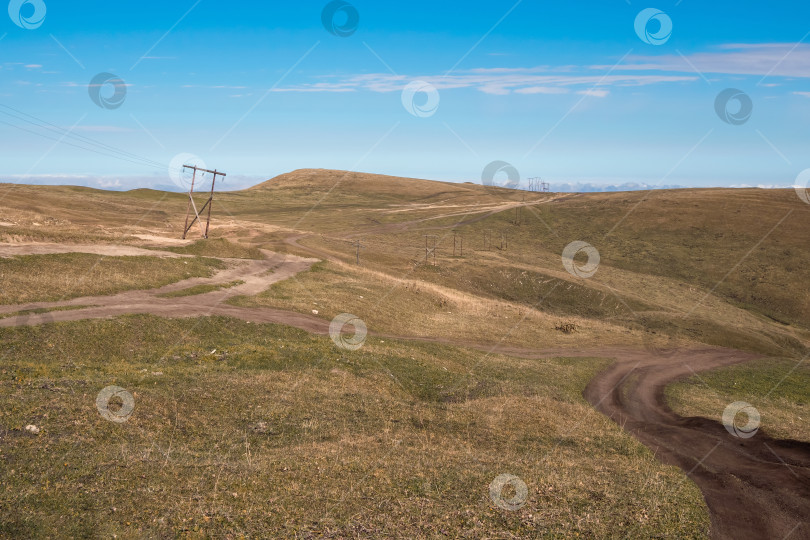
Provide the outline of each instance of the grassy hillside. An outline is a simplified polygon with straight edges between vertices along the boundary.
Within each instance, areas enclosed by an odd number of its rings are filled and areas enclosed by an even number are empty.
[[[766,431],[805,439],[808,394],[803,359],[810,339],[810,208],[788,190],[692,190],[591,194],[541,194],[338,171],[300,170],[244,191],[216,194],[210,240],[180,242],[187,196],[145,190],[117,193],[70,187],[2,186],[0,242],[11,245],[35,242],[117,244],[168,250],[191,257],[174,259],[63,254],[0,258],[5,304],[158,286],[225,267],[220,258],[262,259],[264,249],[319,258],[324,261],[255,295],[231,298],[231,305],[285,309],[328,320],[347,312],[362,318],[373,335],[356,353],[338,350],[330,340],[286,327],[216,317],[176,320],[137,316],[0,330],[4,353],[0,374],[0,536],[205,536],[482,536],[705,537],[709,518],[698,489],[681,471],[661,465],[650,452],[582,400],[582,389],[611,358],[551,358],[532,360],[478,352],[446,342],[535,348],[668,347],[707,344],[755,351],[766,356],[761,362],[705,374],[669,389],[670,402],[680,414],[715,417],[726,403],[744,398],[761,407]],[[137,409],[129,421],[118,425],[102,418],[94,408],[97,392],[113,383],[132,391]],[[528,486],[527,503],[516,513],[496,508],[489,497],[489,483],[503,473],[518,475]],[[560,257],[565,247],[577,239],[591,244],[601,255],[597,272],[587,280],[567,272]],[[238,284],[231,275],[226,283],[200,285],[173,293],[178,297],[202,294]],[[425,257],[425,235],[436,235],[436,265]],[[414,343],[405,336],[431,337],[438,343]],[[39,425],[39,435],[24,431],[27,424]],[[355,261],[357,240],[362,243],[359,266]]]
[[[347,312],[350,305],[355,282],[372,292],[364,298],[375,310],[358,313],[378,322],[377,330],[395,334],[403,321],[453,327],[420,307],[416,319],[400,306],[411,282],[430,285],[438,311],[445,303],[458,308],[450,312],[465,321],[461,328],[487,328],[493,308],[529,316],[546,335],[560,322],[576,324],[586,342],[603,333],[609,342],[624,341],[659,347],[698,342],[790,356],[803,354],[810,339],[810,290],[803,286],[810,278],[810,208],[790,190],[690,190],[562,195],[527,193],[466,183],[454,184],[341,171],[299,170],[280,176],[246,191],[217,193],[211,241],[183,247],[160,247],[198,255],[260,257],[257,248],[336,258],[347,264],[330,270],[330,289],[307,275],[275,287],[292,288],[277,304],[308,313],[316,301],[327,307],[326,312]],[[8,219],[0,229],[0,239],[7,241],[110,241],[149,246],[145,234],[178,238],[186,210],[185,195],[142,190],[122,193],[63,187],[8,186],[0,205]],[[600,253],[601,263],[595,277],[583,280],[567,273],[559,260],[564,247],[576,239],[591,243]],[[537,333],[496,328],[481,340],[531,343]],[[437,268],[425,264],[425,234],[437,235]],[[239,300],[245,305],[273,305],[275,301],[269,293],[260,298]],[[353,269],[355,240],[362,240],[362,269]],[[464,256],[453,256],[453,239],[464,242]],[[301,248],[289,244],[290,235],[298,235]],[[229,238],[225,252],[216,243]],[[381,319],[380,311],[400,314]]]
[[[623,327],[629,341],[675,343],[693,341],[746,348],[771,354],[801,354],[810,338],[810,291],[801,285],[810,280],[810,208],[790,190],[690,190],[564,195],[526,193],[471,184],[453,184],[340,171],[304,170],[287,173],[246,191],[217,193],[211,232],[215,240],[193,246],[167,248],[200,255],[260,257],[255,247],[308,254],[286,242],[291,234],[304,235],[299,243],[349,263],[354,259],[353,241],[362,239],[363,268],[374,272],[351,275],[360,282],[377,272],[385,275],[394,291],[412,279],[471,296],[464,314],[488,312],[474,303],[502,302],[519,311],[530,309],[549,319],[589,320],[580,327]],[[7,186],[0,205],[6,217],[0,229],[0,239],[7,241],[118,242],[148,246],[145,235],[179,238],[186,209],[185,195],[142,190],[120,193],[68,187]],[[565,272],[560,260],[563,248],[576,239],[591,243],[602,259],[596,276],[584,281]],[[437,268],[424,267],[424,234],[437,234]],[[464,256],[452,256],[453,237],[466,243]],[[230,238],[229,251],[213,248],[218,238]],[[376,300],[382,309],[390,295],[383,291]],[[233,252],[233,240],[244,246]]]
[[[330,340],[280,326],[250,324],[222,318],[172,320],[141,316],[0,331],[6,351],[0,377],[0,509],[0,532],[0,536],[244,536],[427,537],[464,535],[508,538],[527,535],[604,537],[655,536],[699,537],[707,534],[708,520],[699,491],[674,468],[661,466],[647,449],[584,403],[580,392],[593,374],[607,363],[604,359],[521,360],[442,346],[370,339],[360,352],[339,351]],[[133,395],[134,411],[125,423],[108,422],[96,410],[96,395],[109,384],[123,387]],[[528,487],[525,505],[515,512],[494,507],[488,487],[499,474],[518,475]],[[42,429],[36,436],[23,430],[30,423]]]

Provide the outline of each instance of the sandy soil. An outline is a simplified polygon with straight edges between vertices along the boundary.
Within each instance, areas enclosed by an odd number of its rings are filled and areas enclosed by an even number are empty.
[[[131,246],[99,244],[68,244],[46,243],[15,243],[13,244],[0,244],[0,257],[10,257],[24,255],[60,254],[69,253],[82,253],[109,256],[133,256],[182,257],[189,255],[181,255],[171,252],[140,248]]]

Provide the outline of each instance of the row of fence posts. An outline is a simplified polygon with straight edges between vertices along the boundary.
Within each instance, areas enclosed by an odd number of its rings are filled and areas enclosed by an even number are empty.
[[[423,235],[425,239],[425,264],[431,264],[436,267],[437,261],[437,249],[438,235]],[[455,232],[453,234],[453,258],[459,257],[464,258],[464,237]],[[493,247],[493,234],[492,230],[485,230],[483,233],[483,250],[487,251],[491,251]],[[500,232],[500,245],[495,247],[502,251],[508,250],[508,244],[509,240],[508,233]],[[360,250],[366,247],[360,240],[356,240],[351,243],[356,252],[356,264],[360,265]]]

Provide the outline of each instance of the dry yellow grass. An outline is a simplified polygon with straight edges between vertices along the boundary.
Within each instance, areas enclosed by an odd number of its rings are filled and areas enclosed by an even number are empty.
[[[220,260],[196,257],[184,258],[163,258],[143,256],[131,257],[109,257],[79,253],[48,255],[30,255],[7,258],[0,258],[0,278],[4,284],[0,299],[0,304],[19,304],[43,301],[55,301],[86,296],[114,294],[126,290],[155,288],[191,277],[210,277],[218,269],[225,268]]]
[[[522,360],[439,346],[371,337],[358,355],[335,350],[329,340],[274,326],[257,326],[226,319],[167,321],[147,316],[1,331],[9,352],[1,377],[0,448],[1,507],[19,509],[0,523],[0,533],[9,535],[234,536],[565,537],[705,537],[709,520],[698,490],[680,471],[660,465],[645,448],[581,400],[582,387],[609,359]],[[545,348],[619,345],[711,343],[787,356],[798,353],[810,339],[807,283],[810,255],[806,207],[785,192],[695,190],[661,193],[599,194],[564,197],[531,194],[520,227],[510,211],[484,215],[522,197],[514,192],[493,193],[480,186],[420,182],[330,171],[297,171],[251,191],[217,194],[212,233],[245,244],[239,256],[255,256],[257,247],[296,251],[284,239],[293,232],[313,234],[300,243],[338,257],[239,304],[286,308],[327,318],[349,311],[361,317],[373,332]],[[149,245],[148,235],[177,237],[185,210],[184,196],[146,191],[113,194],[84,189],[16,187],[1,204],[13,226],[0,225],[0,237],[7,241],[108,242]],[[763,411],[763,429],[780,436],[806,439],[807,373],[798,369],[768,398],[761,380],[788,374],[790,358],[782,365],[769,359],[744,371],[701,375],[711,390],[695,379],[669,391],[677,412],[715,417],[730,400],[748,399]],[[86,268],[80,260],[42,264],[42,278],[20,265],[4,274],[25,299],[62,297]],[[145,285],[176,274],[149,258],[141,274],[124,265],[93,276],[79,295]],[[137,416],[118,428],[100,418],[92,406],[97,390],[115,382],[136,392]],[[575,279],[561,268],[561,249],[572,240],[587,240],[599,249],[603,261],[594,280]],[[500,473],[513,473],[527,482],[529,497],[519,512],[499,511],[488,497],[488,484]],[[425,256],[422,234],[447,234],[453,225],[465,238],[465,260],[449,258],[449,236],[441,243],[438,269],[414,264]],[[484,231],[508,232],[510,249],[483,251],[479,244]],[[348,239],[363,238],[362,267],[355,266]],[[197,255],[226,256],[210,242],[191,247]],[[784,227],[752,251],[771,226],[785,215]],[[29,421],[44,427],[38,438],[22,432]],[[554,329],[561,322],[577,326],[571,335]],[[634,208],[620,228],[610,229]]]
[[[328,340],[279,326],[258,326],[226,319],[164,320],[153,317],[129,317],[122,320],[73,323],[39,329],[0,330],[10,350],[0,381],[0,458],[8,465],[0,469],[0,504],[16,511],[0,514],[0,534],[36,536],[182,536],[341,537],[548,536],[620,537],[662,534],[699,538],[707,533],[708,519],[699,491],[677,469],[661,466],[646,448],[583,402],[580,389],[605,362],[594,359],[521,360],[432,345],[370,339],[359,352],[340,351]],[[127,422],[115,425],[96,412],[95,395],[111,383],[132,392],[136,410]],[[488,494],[491,481],[505,472],[520,477],[528,487],[525,503],[516,512],[497,508]],[[29,422],[42,428],[35,437],[22,429]]]
[[[401,336],[428,336],[484,344],[493,343],[537,347],[584,347],[628,343],[642,344],[642,332],[632,332],[624,327],[581,317],[551,315],[540,310],[513,303],[483,298],[428,282],[393,277],[374,271],[330,262],[319,264],[310,271],[274,285],[261,294],[251,298],[239,297],[228,302],[243,306],[272,306],[305,313],[317,310],[320,316],[330,320],[339,314],[348,312],[359,316],[373,332]],[[578,332],[568,335],[554,328],[562,321],[577,324]]]

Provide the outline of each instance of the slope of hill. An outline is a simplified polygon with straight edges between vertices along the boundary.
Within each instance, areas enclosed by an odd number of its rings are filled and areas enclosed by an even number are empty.
[[[780,458],[791,465],[799,486],[807,468],[802,441],[810,441],[806,355],[810,341],[810,207],[788,190],[691,190],[581,194],[526,193],[466,183],[454,184],[341,171],[299,170],[243,191],[216,193],[209,241],[179,240],[188,197],[144,189],[121,193],[69,187],[0,186],[0,257],[0,275],[16,289],[0,296],[0,337],[5,345],[0,412],[0,479],[5,487],[0,506],[19,510],[0,514],[0,535],[84,535],[92,531],[128,536],[206,535],[415,536],[701,536],[708,533],[710,510],[715,531],[731,531],[719,484],[763,494],[748,501],[762,519],[744,523],[752,535],[788,533],[804,505],[798,486],[790,497],[768,482],[727,484],[736,467],[758,460],[782,475]],[[740,399],[755,404],[763,419],[759,443],[742,446],[717,422],[725,406]],[[95,393],[112,384],[132,390],[137,409],[129,421],[114,425],[97,414]],[[356,351],[326,337],[334,318],[350,312],[369,329]],[[517,475],[527,486],[524,504],[510,510],[489,492],[501,474]],[[583,272],[584,251],[567,268],[561,254],[577,240],[600,254],[593,272]],[[737,454],[741,461],[702,466],[701,447],[722,444],[714,459]],[[665,393],[676,411],[708,418],[681,419],[666,407]],[[663,392],[667,383],[694,374],[696,378]],[[656,462],[656,454],[681,467],[683,471]],[[777,455],[761,454],[762,441]]]

